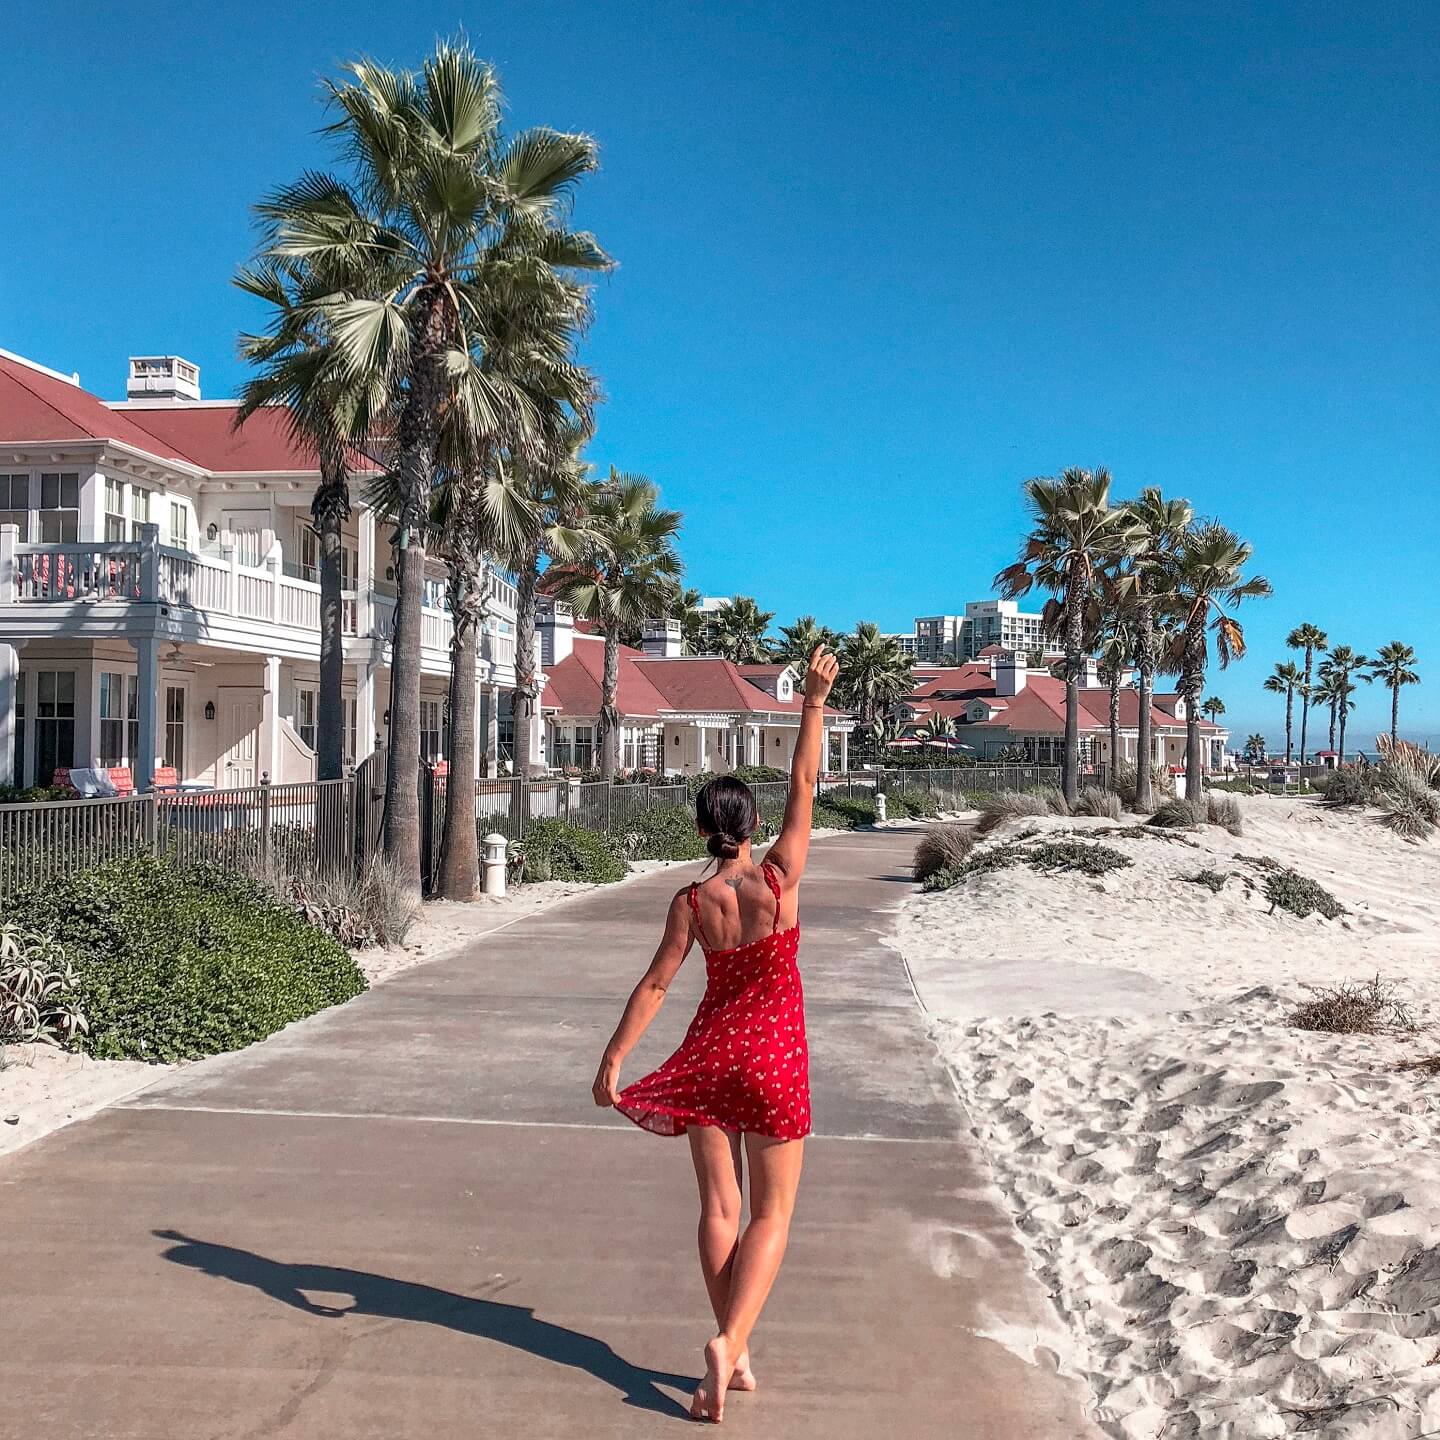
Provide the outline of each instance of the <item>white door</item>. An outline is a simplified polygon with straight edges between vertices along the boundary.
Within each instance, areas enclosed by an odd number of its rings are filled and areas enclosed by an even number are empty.
[[[221,751],[217,769],[217,787],[222,788],[250,787],[258,783],[257,757],[262,707],[260,692],[221,689]]]
[[[224,528],[230,538],[229,542],[234,546],[239,564],[252,568],[259,568],[268,548],[268,530],[270,523],[270,513],[265,510],[225,510],[222,517]]]

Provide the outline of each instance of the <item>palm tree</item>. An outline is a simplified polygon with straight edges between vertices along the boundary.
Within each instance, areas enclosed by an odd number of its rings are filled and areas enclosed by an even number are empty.
[[[1286,638],[1287,647],[1304,651],[1303,682],[1300,691],[1302,698],[1300,761],[1304,765],[1307,752],[1308,728],[1308,717],[1313,679],[1313,661],[1317,652],[1323,652],[1328,645],[1328,635],[1313,623],[1305,622],[1293,629]]]
[[[1354,677],[1364,672],[1371,662],[1346,644],[1331,648],[1321,668],[1322,683],[1334,717],[1338,720],[1338,745],[1332,733],[1332,748],[1337,749],[1339,766],[1344,764],[1347,717],[1356,707],[1353,697],[1358,687],[1354,684]]]
[[[1412,647],[1399,641],[1392,641],[1380,648],[1364,675],[1366,682],[1381,680],[1390,691],[1392,700],[1390,734],[1392,746],[1398,746],[1398,712],[1400,692],[1403,686],[1420,683],[1420,678],[1416,668],[1417,658]]]
[[[912,663],[894,638],[883,635],[874,622],[860,622],[853,633],[843,636],[838,646],[839,676],[835,689],[836,697],[867,726],[894,706],[912,687]]]
[[[802,615],[791,625],[781,627],[778,639],[769,645],[771,659],[804,666],[816,647],[823,644],[832,651],[836,651],[840,642],[838,634],[829,627],[819,624],[813,615]]]
[[[713,615],[715,653],[738,664],[757,663],[766,656],[765,634],[774,616],[773,612],[761,612],[752,597],[736,596],[719,607]]]
[[[1135,808],[1144,814],[1154,809],[1152,770],[1152,702],[1155,676],[1166,647],[1161,630],[1163,601],[1173,585],[1174,561],[1182,538],[1193,521],[1193,512],[1187,500],[1167,500],[1157,487],[1145,487],[1136,498],[1124,503],[1130,534],[1130,552],[1117,571],[1115,583],[1121,602],[1129,606],[1134,618],[1138,701]]]
[[[331,334],[315,307],[316,298],[329,292],[339,277],[324,275],[307,262],[263,257],[239,270],[235,283],[240,289],[264,302],[270,310],[266,332],[240,336],[239,353],[259,371],[244,384],[233,424],[238,429],[263,407],[284,406],[292,435],[316,456],[321,476],[310,506],[319,556],[320,616],[319,687],[317,713],[317,779],[338,780],[344,772],[343,528],[351,513],[350,464],[352,444],[365,440],[386,400],[383,385],[346,382],[336,365]]]
[[[515,216],[545,222],[561,212],[576,181],[596,166],[596,146],[588,137],[536,129],[505,140],[501,132],[501,94],[497,76],[464,46],[441,43],[416,74],[358,62],[347,67],[347,80],[326,86],[337,117],[328,128],[351,165],[352,180],[313,171],[273,194],[257,208],[267,227],[266,250],[278,259],[309,262],[325,275],[384,273],[385,286],[341,286],[313,303],[331,335],[339,371],[346,383],[384,382],[394,402],[391,442],[399,499],[395,540],[398,590],[391,650],[390,728],[385,809],[385,851],[410,884],[419,887],[418,775],[421,612],[427,557],[425,538],[443,416],[450,403],[467,410],[474,430],[528,441],[537,419],[531,398],[499,372],[488,373],[471,358],[487,349],[487,299],[497,284],[546,286],[561,272],[602,269],[611,263],[591,237],[546,225],[543,241],[521,259],[505,253],[496,245]]]
[[[1244,749],[1247,759],[1253,764],[1258,764],[1264,761],[1267,749],[1265,736],[1258,733],[1252,733],[1246,740]]]
[[[1203,702],[1200,708],[1202,713],[1214,724],[1218,723],[1219,718],[1226,713],[1226,707],[1223,701],[1217,696],[1212,695]]]
[[[1263,682],[1263,688],[1270,693],[1284,694],[1286,698],[1285,727],[1286,743],[1285,761],[1288,766],[1293,756],[1292,738],[1293,734],[1293,711],[1295,694],[1305,685],[1304,672],[1293,662],[1276,663],[1273,673]]]
[[[682,568],[674,543],[681,519],[679,512],[660,509],[658,488],[644,476],[619,473],[612,465],[608,479],[590,482],[589,511],[597,538],[587,554],[575,563],[557,566],[553,593],[571,603],[577,616],[596,622],[605,637],[599,739],[602,778],[612,780],[618,768],[620,719],[617,704],[621,631],[671,611]]]
[[[1099,613],[1098,587],[1100,567],[1138,542],[1125,510],[1112,508],[1109,501],[1111,478],[1107,470],[1090,471],[1071,467],[1056,478],[1037,478],[1026,482],[1025,491],[1034,526],[1022,547],[1019,560],[996,575],[994,584],[1004,598],[1018,598],[1037,586],[1051,592],[1043,610],[1046,631],[1060,636],[1065,652],[1066,711],[1062,789],[1072,805],[1079,797],[1079,681],[1084,658],[1085,636],[1096,631]]]
[[[1199,705],[1209,658],[1209,633],[1214,632],[1216,657],[1222,670],[1245,653],[1244,629],[1229,611],[1249,598],[1262,598],[1272,594],[1268,579],[1243,574],[1253,555],[1252,547],[1219,522],[1208,520],[1192,524],[1184,534],[1175,562],[1173,592],[1179,626],[1169,654],[1179,673],[1178,691],[1185,701],[1187,732],[1186,757],[1186,797],[1199,798],[1204,770],[1199,727]]]

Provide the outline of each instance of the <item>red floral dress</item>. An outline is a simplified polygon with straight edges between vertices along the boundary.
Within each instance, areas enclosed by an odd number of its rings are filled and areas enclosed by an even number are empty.
[[[761,867],[777,906],[771,934],[732,949],[712,950],[706,942],[694,884],[688,898],[706,961],[707,989],[681,1046],[657,1070],[622,1090],[617,1110],[643,1128],[660,1135],[683,1135],[692,1123],[786,1140],[803,1138],[811,1132],[807,1045],[801,980],[797,964],[799,925],[779,931],[780,885],[771,865]]]

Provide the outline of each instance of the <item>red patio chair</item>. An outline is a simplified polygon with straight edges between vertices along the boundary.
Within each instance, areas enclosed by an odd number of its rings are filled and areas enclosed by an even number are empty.
[[[132,773],[129,767],[125,766],[109,767],[108,774],[118,796],[126,796],[133,795],[135,791]]]

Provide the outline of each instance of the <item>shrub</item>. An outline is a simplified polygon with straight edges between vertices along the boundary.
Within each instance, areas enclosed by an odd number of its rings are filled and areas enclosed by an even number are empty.
[[[912,876],[917,881],[923,881],[940,871],[956,869],[966,860],[977,841],[972,828],[951,823],[930,825],[917,844],[912,863]]]
[[[1243,818],[1240,803],[1231,795],[1208,794],[1206,798],[1206,822],[1224,828],[1233,836],[1240,836],[1243,832]]]
[[[1386,766],[1380,780],[1376,800],[1381,811],[1380,822],[1406,839],[1427,839],[1440,823],[1440,793],[1431,787],[1419,773],[1406,767]]]
[[[864,825],[874,825],[878,815],[874,799],[867,795],[856,795],[846,796],[831,792],[820,797],[815,804],[813,824],[815,828],[832,828],[852,830]]]
[[[791,777],[787,771],[774,767],[762,765],[755,766],[741,765],[725,773],[749,785],[787,781]],[[706,771],[685,778],[688,796],[693,800],[703,786],[711,780],[717,778],[719,772]],[[678,783],[674,777],[657,777],[657,783]]]
[[[693,811],[688,807],[659,805],[642,812],[631,821],[623,842],[626,855],[633,860],[695,860],[708,856],[705,839],[699,834]]]
[[[1035,794],[1010,791],[1000,791],[985,797],[980,808],[980,817],[976,826],[976,833],[981,836],[987,835],[1007,820],[1019,817],[1045,816],[1051,812],[1045,799]]]
[[[905,787],[886,791],[887,811],[890,818],[914,818],[933,819],[938,817],[940,808],[933,795],[926,790],[915,787]]]
[[[75,798],[74,792],[53,786],[35,786],[24,788],[11,785],[0,785],[0,804],[27,803],[62,800]]]
[[[251,1044],[294,1020],[363,992],[366,980],[340,943],[309,924],[250,877],[231,869],[138,856],[113,861],[63,878],[36,883],[13,894],[8,908],[30,928],[62,946],[74,958],[74,1000],[90,1023],[82,1047],[97,1057],[171,1061],[213,1054]]]
[[[1317,988],[1313,997],[1296,1008],[1288,1017],[1288,1023],[1296,1028],[1342,1034],[1371,1034],[1414,1030],[1415,1023],[1409,1008],[1391,982],[1384,981],[1378,976],[1362,985],[1345,982],[1333,987]]]
[[[1078,840],[1068,839],[1047,841],[1032,847],[1026,853],[1023,860],[1034,869],[1043,872],[1075,872],[1097,877],[1117,869],[1133,865],[1131,858],[1109,846]]]
[[[1058,787],[1051,785],[1042,785],[1031,788],[1027,793],[1043,801],[1046,807],[1046,813],[1064,817],[1071,814],[1070,806],[1063,793]]]
[[[520,843],[523,858],[522,881],[549,880],[594,883],[613,883],[625,877],[627,866],[619,842],[608,835],[557,819],[539,819],[530,822]]]
[[[358,873],[339,871],[288,880],[285,890],[302,916],[311,924],[327,932],[349,949],[402,944],[420,908],[418,899],[385,857],[376,855]]]
[[[1125,807],[1132,807],[1136,804],[1137,786],[1137,776],[1134,764],[1120,764],[1115,767],[1110,780],[1111,788],[1119,795]],[[1175,793],[1174,779],[1165,767],[1152,765],[1151,772],[1152,795],[1157,799],[1172,798]]]
[[[1327,779],[1322,796],[1322,803],[1336,808],[1371,804],[1375,797],[1375,773],[1372,767],[1348,766],[1336,771]]]
[[[1229,877],[1228,873],[1206,868],[1200,870],[1192,875],[1181,877],[1187,882],[1203,886],[1217,894],[1222,891]]]
[[[1173,798],[1160,803],[1146,823],[1155,827],[1171,829],[1195,829],[1208,818],[1208,811],[1204,805],[1191,800]]]
[[[1270,901],[1272,914],[1277,906],[1303,919],[1316,912],[1329,921],[1348,913],[1335,897],[1314,881],[1291,869],[1274,869],[1269,871],[1264,887],[1264,897]]]
[[[77,977],[73,966],[62,948],[53,941],[8,921],[0,925],[0,1044],[12,1042],[29,1043],[40,1041],[67,1045],[88,1031],[88,1023],[75,997]]]
[[[1075,808],[1075,814],[1108,819],[1118,821],[1122,818],[1123,809],[1120,796],[1112,791],[1108,791],[1097,786],[1088,786],[1081,789]]]

